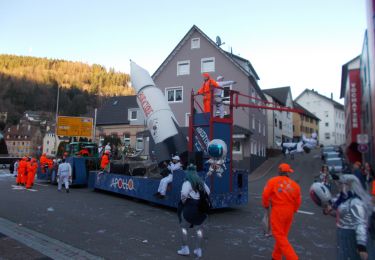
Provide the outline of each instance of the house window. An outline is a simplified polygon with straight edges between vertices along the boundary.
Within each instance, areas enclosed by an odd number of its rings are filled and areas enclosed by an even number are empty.
[[[129,109],[128,112],[128,120],[131,121],[137,120],[138,110],[134,110],[133,108],[133,110]]]
[[[282,123],[283,122],[279,121],[279,129],[282,129]]]
[[[242,154],[242,146],[240,141],[238,140],[233,140],[233,146],[232,150],[234,154]]]
[[[185,126],[188,127],[189,125],[190,113],[185,113]]]
[[[191,49],[199,49],[200,47],[200,38],[192,38],[191,41]]]
[[[330,139],[330,133],[325,133],[325,139],[328,140]]]
[[[211,58],[205,58],[201,59],[201,71],[202,73],[207,72],[214,72],[215,70],[215,58],[213,57],[209,57]]]
[[[143,137],[142,139],[142,137],[138,137],[136,143],[136,150],[139,151],[144,149]]]
[[[186,61],[181,61],[177,62],[177,76],[185,75],[189,75],[190,73],[190,61],[188,60],[184,60]]]
[[[277,119],[275,117],[275,125],[273,126],[277,127]]]
[[[325,126],[328,127],[329,125],[328,121],[327,123],[326,121]]]
[[[49,145],[49,141],[47,139],[47,145]]]
[[[170,88],[166,88],[165,91],[167,98],[168,102],[172,103],[177,102],[183,102],[183,88],[181,87],[174,87]]]
[[[124,145],[126,146],[130,146],[131,141],[130,136],[130,134],[129,133],[125,133],[124,136]]]

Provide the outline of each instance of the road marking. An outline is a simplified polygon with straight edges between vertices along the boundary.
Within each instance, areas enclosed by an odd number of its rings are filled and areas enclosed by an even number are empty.
[[[93,255],[83,250],[74,247],[65,243],[42,234],[10,221],[0,217],[0,233],[1,233],[24,244],[45,255],[53,259],[69,260],[72,259],[87,259],[98,260],[103,258]]]
[[[316,213],[306,211],[298,210],[297,212],[302,214],[313,215]]]
[[[39,190],[31,189],[26,189],[26,188],[22,186],[12,185],[12,189],[15,190],[27,190],[33,192],[35,192]]]
[[[46,187],[50,185],[45,184],[35,183],[33,184]]]

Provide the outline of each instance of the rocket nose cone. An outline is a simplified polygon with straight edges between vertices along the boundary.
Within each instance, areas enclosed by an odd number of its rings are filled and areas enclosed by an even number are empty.
[[[155,85],[148,71],[136,64],[135,62],[131,61],[130,62],[130,73],[132,85],[134,89],[138,92],[144,87],[147,86],[153,86]]]

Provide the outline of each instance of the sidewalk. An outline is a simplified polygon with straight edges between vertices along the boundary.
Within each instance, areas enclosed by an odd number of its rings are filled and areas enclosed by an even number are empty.
[[[249,175],[248,180],[249,182],[256,181],[262,178],[267,175],[274,166],[280,163],[283,157],[283,155],[279,155],[277,156],[268,158],[264,163],[257,168],[254,172]]]
[[[1,233],[0,234],[0,250],[1,254],[0,259],[36,259],[40,260],[42,259],[44,260],[51,259],[53,258],[48,257],[29,247],[5,235]]]

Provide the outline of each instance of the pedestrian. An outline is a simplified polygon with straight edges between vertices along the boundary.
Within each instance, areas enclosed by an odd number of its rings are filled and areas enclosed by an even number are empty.
[[[27,163],[26,159],[27,160],[26,156],[22,157],[22,158],[19,163],[18,170],[18,174],[16,180],[16,184],[18,185],[22,185],[23,183],[24,176],[26,171]]]
[[[68,194],[69,192],[69,184],[72,180],[72,169],[70,164],[63,159],[62,158],[62,162],[58,167],[57,177],[58,179],[58,191],[61,191],[63,182],[65,185],[65,189]]]
[[[358,260],[375,259],[371,238],[369,240],[368,225],[368,221],[372,213],[372,209],[371,198],[355,175],[349,174],[344,174],[340,176],[333,175],[335,180],[336,178],[340,192],[332,201],[323,208],[323,213],[327,215],[331,215],[336,217],[337,237],[337,260],[343,260],[351,259]]]
[[[363,170],[364,174],[366,177],[366,182],[368,185],[368,191],[371,191],[374,184],[375,174],[371,166],[367,161],[364,165],[364,169]]]
[[[330,175],[328,165],[324,164],[321,168],[320,174],[319,176],[320,182],[324,184],[329,190],[331,190],[332,178],[331,173]]]
[[[28,189],[32,188],[35,179],[35,175],[37,171],[38,166],[37,162],[35,158],[31,158],[31,159],[27,166],[27,176],[26,189]]]
[[[14,177],[17,177],[18,176],[18,172],[19,162],[21,160],[16,160],[14,164]]]
[[[182,239],[182,245],[181,249],[176,252],[180,255],[189,255],[190,251],[188,243],[188,229],[195,229],[196,235],[196,245],[194,251],[195,256],[199,258],[202,257],[203,231],[202,225],[207,218],[207,212],[202,212],[199,205],[200,205],[201,193],[203,197],[204,192],[208,195],[210,194],[210,190],[206,184],[201,180],[196,171],[196,166],[190,164],[186,171],[186,177],[181,189],[181,200],[178,206],[178,216],[181,229]]]
[[[172,162],[168,165],[167,166],[168,171],[169,169],[169,173],[166,177],[162,178],[159,184],[158,190],[156,194],[153,194],[158,198],[163,199],[165,198],[168,185],[170,183],[173,181],[173,172],[182,168],[182,166],[180,162],[180,157],[177,155],[172,157]]]
[[[361,163],[358,161],[357,161],[353,164],[353,168],[352,173],[353,174],[357,177],[361,184],[363,188],[363,189],[367,190],[366,179],[366,177],[362,171],[361,167]]]
[[[207,73],[203,73],[202,75],[204,79],[204,81],[201,87],[198,91],[197,93],[203,95],[203,100],[204,112],[207,113],[211,112],[211,105],[212,107],[211,100],[211,94],[212,88],[216,88],[220,86],[218,84],[215,80],[211,79],[210,75]]]
[[[46,153],[43,153],[40,158],[39,161],[41,169],[42,174],[43,173],[47,173],[46,172],[48,168],[48,164],[47,163],[48,159],[47,158]]]
[[[101,158],[101,162],[100,167],[102,171],[108,171],[108,168],[110,161],[109,157],[110,153],[107,149],[107,152],[106,150]]]
[[[220,75],[219,75],[216,80],[217,80],[217,84],[219,85],[219,88],[214,88],[214,102],[216,110],[215,111],[215,115],[219,114],[220,119],[221,118],[224,118],[224,114],[223,95],[224,87],[230,85],[235,84],[235,81],[223,81],[224,79],[224,77]]]
[[[104,149],[104,152],[108,152],[106,151],[111,152],[111,146],[109,142],[108,142]]]
[[[278,166],[279,171],[279,175],[270,179],[265,186],[262,197],[263,207],[271,210],[270,215],[271,232],[275,240],[275,244],[271,259],[277,260],[281,260],[283,255],[288,260],[298,259],[297,254],[288,240],[288,235],[293,219],[294,214],[296,213],[301,203],[301,194],[299,185],[288,176],[295,171],[288,164],[283,163]]]

